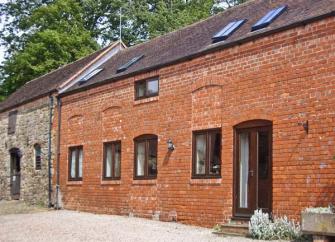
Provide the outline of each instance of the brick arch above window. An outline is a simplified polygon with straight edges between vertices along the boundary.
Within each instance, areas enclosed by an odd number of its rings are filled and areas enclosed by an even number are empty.
[[[109,113],[109,112],[120,111],[121,107],[122,106],[117,105],[113,105],[113,106],[104,107],[101,112],[103,115]]]
[[[121,139],[123,133],[122,126],[123,120],[123,116],[121,110],[122,110],[120,106],[116,106],[114,105],[106,108],[101,112],[101,125],[103,133],[103,138],[106,139],[112,139],[116,138]]]
[[[252,119],[254,120],[249,120],[241,122],[235,125],[234,128],[240,129],[241,128],[250,128],[255,127],[270,126],[272,125],[272,121],[263,119]]]
[[[252,109],[241,111],[243,110],[239,110],[239,114],[236,116],[231,116],[229,120],[227,120],[227,124],[234,127],[238,125],[246,122],[250,122],[254,120],[266,120],[270,122],[275,122],[275,117],[273,113],[268,110],[264,109],[262,109],[252,108]]]
[[[79,123],[83,122],[84,117],[82,116],[84,115],[79,114],[75,114],[68,118],[68,122],[71,123]]]
[[[206,76],[204,77],[194,81],[192,84],[191,88],[191,92],[193,93],[203,88],[208,87],[222,87],[222,77],[214,76]]]
[[[222,87],[217,85],[211,85],[198,89],[192,93],[192,129],[195,130],[207,129],[215,127],[221,127],[222,123],[222,119],[223,93]]]
[[[72,138],[73,138],[72,142],[75,143],[81,143],[82,138],[83,140],[84,132],[84,116],[80,114],[73,114],[67,121],[67,128],[64,127],[64,129],[71,133]]]
[[[154,134],[142,134],[134,138],[134,141],[137,140],[154,138],[158,139],[158,136]]]

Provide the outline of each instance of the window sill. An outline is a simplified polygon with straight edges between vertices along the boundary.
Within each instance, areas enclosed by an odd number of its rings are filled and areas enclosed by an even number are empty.
[[[66,185],[69,186],[81,186],[82,184],[82,180],[80,181],[67,181]]]
[[[222,179],[220,178],[212,178],[208,179],[210,178],[204,179],[197,178],[195,179],[191,179],[189,184],[192,185],[206,185],[217,186],[221,185],[222,181]]]
[[[101,183],[101,185],[121,185],[122,184],[121,180],[102,180]]]
[[[157,183],[158,182],[154,179],[151,179],[147,180],[134,180],[132,181],[132,185],[156,185]]]
[[[151,97],[137,100],[134,101],[134,106],[146,103],[158,101],[159,100],[159,96],[153,96],[155,97]]]

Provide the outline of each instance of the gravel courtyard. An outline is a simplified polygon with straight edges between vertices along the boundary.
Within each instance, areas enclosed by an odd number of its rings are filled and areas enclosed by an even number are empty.
[[[71,211],[62,210],[58,211],[39,211],[27,214],[20,214],[0,215],[0,241],[35,241],[46,241],[50,242],[57,241],[82,241],[134,241],[139,242],[164,241],[168,242],[173,241],[188,241],[192,242],[203,241],[218,241],[222,242],[255,241],[253,240],[235,237],[229,237],[223,238],[212,234],[210,229],[202,228],[174,223],[159,222],[140,218],[132,218],[120,216],[100,215]]]

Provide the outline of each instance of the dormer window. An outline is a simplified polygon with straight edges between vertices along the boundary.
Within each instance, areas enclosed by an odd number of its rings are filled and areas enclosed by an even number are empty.
[[[140,60],[141,59],[145,56],[143,55],[141,55],[133,58],[129,61],[117,69],[117,73],[120,73],[125,71]]]
[[[271,10],[263,17],[254,25],[253,25],[251,30],[253,31],[261,29],[266,27],[269,25],[277,18],[286,10],[288,6],[287,5],[283,5]]]
[[[226,40],[226,39],[242,26],[247,20],[246,19],[242,19],[242,20],[233,21],[228,24],[221,30],[215,34],[212,38],[213,43],[214,43]]]
[[[99,69],[96,69],[92,71],[86,75],[81,79],[80,78],[79,85],[80,85],[87,82],[87,81],[99,73],[104,69],[100,68],[97,68]]]

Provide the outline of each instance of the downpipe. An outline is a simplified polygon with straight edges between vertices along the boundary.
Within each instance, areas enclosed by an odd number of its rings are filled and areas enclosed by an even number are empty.
[[[59,186],[60,178],[60,143],[61,117],[61,101],[60,97],[57,97],[57,105],[58,121],[57,119],[58,124],[57,137],[57,146],[56,171],[56,204],[55,209],[58,210],[60,209],[60,205],[59,201],[60,197],[59,195],[60,191],[60,184]]]
[[[49,98],[49,118],[48,137],[48,207],[50,208],[54,206],[54,205],[52,202],[52,196],[51,198],[52,190],[52,175],[51,171],[52,167],[52,146],[51,148],[52,142],[52,126],[53,110],[54,100],[52,95],[50,95]]]

